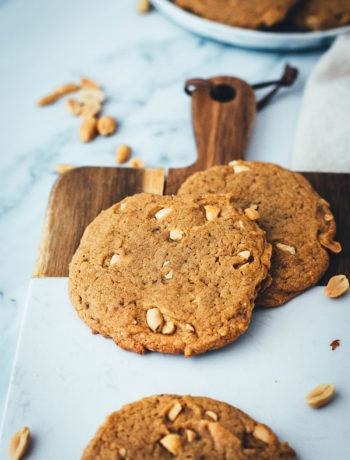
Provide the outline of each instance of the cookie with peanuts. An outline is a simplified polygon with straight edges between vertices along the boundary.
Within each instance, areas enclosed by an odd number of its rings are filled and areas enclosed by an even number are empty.
[[[124,459],[135,460],[152,459],[156,460],[176,458],[180,459],[203,460],[296,460],[296,453],[286,442],[280,443],[277,437],[269,427],[256,421],[240,410],[228,404],[210,398],[202,397],[171,395],[164,394],[147,397],[125,406],[108,416],[84,451],[82,460],[119,460]]]
[[[234,161],[226,166],[215,166],[207,170],[198,172],[189,177],[179,189],[178,194],[232,193],[234,204],[251,215],[255,214],[259,226],[266,231],[267,240],[272,244],[273,251],[270,274],[273,282],[257,297],[257,305],[268,307],[279,306],[316,283],[323,275],[329,266],[329,256],[327,250],[336,253],[341,252],[341,245],[335,241],[336,224],[328,202],[321,198],[308,181],[300,174],[270,163],[247,161]]]
[[[71,300],[79,316],[93,331],[112,338],[118,346],[142,354],[148,350],[166,353],[184,353],[187,357],[222,347],[238,338],[248,327],[257,294],[267,276],[270,266],[271,246],[266,240],[265,232],[258,227],[253,217],[234,207],[232,195],[188,196],[164,196],[148,194],[139,194],[127,198],[101,213],[86,229],[69,268],[69,291]]]

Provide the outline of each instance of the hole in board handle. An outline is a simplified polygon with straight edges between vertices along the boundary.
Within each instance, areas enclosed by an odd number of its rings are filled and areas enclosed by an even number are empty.
[[[212,89],[210,94],[212,99],[213,99],[219,102],[227,102],[231,101],[235,98],[236,94],[236,93],[235,89],[228,85],[223,84],[217,85]]]

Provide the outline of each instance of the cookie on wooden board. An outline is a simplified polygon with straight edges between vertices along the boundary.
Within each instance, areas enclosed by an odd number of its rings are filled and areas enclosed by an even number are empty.
[[[344,26],[350,23],[350,0],[306,0],[301,2],[291,14],[289,20],[291,22],[299,28],[311,30],[324,30]]]
[[[235,0],[175,0],[175,3],[180,7],[205,18],[221,23],[233,26],[253,29],[257,29],[270,27],[284,20],[289,11],[297,4],[299,0],[251,0],[247,1]]]
[[[120,410],[109,415],[83,453],[82,460],[112,460],[125,459],[129,460],[158,459],[229,460],[295,460],[297,455],[287,443],[281,443],[269,427],[256,421],[240,410],[226,403],[204,397],[169,395],[155,395],[124,406]]]
[[[271,246],[266,240],[265,232],[241,210],[233,207],[231,195],[201,197],[189,196],[164,196],[148,194],[139,194],[125,199],[102,213],[87,227],[70,265],[69,276],[69,289],[71,300],[79,315],[90,328],[106,337],[111,337],[120,347],[143,354],[148,350],[170,353],[183,353],[188,356],[219,348],[237,339],[248,327],[257,293],[270,268]]]
[[[329,258],[326,248],[334,252],[341,252],[341,245],[334,241],[336,225],[328,203],[318,195],[307,180],[300,174],[271,163],[235,161],[227,166],[215,166],[205,171],[198,172],[189,177],[180,188],[178,194],[232,193],[235,204],[243,209],[252,208],[259,213],[258,223],[266,232],[267,238],[273,248],[270,273],[273,282],[257,297],[256,304],[265,307],[279,306],[314,284],[323,276],[329,264]]]

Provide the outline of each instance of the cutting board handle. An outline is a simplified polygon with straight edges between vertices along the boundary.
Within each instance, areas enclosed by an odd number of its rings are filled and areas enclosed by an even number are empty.
[[[256,112],[256,100],[252,87],[242,80],[233,77],[222,76],[204,80],[197,79],[188,81],[186,86],[187,92],[191,94],[192,100],[192,116],[198,154],[197,161],[192,165],[186,168],[170,169],[167,180],[166,193],[170,194],[175,193],[186,178],[195,172],[206,169],[215,165],[226,164],[233,160],[243,159],[253,126]],[[194,90],[190,91],[191,86]]]

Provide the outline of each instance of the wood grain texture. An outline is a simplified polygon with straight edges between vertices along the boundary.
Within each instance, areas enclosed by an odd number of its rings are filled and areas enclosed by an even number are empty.
[[[178,189],[185,179],[195,172],[220,164],[226,164],[233,159],[243,159],[254,123],[256,108],[256,102],[253,88],[243,81],[232,77],[215,77],[210,80],[219,91],[219,100],[214,99],[210,87],[198,87],[192,94],[192,118],[198,153],[197,160],[194,164],[184,168],[170,169],[167,177],[165,194],[176,194]]]
[[[143,192],[163,194],[165,173],[163,169],[108,168],[102,167],[82,167],[73,169],[59,177],[54,185],[50,195],[34,269],[33,277],[61,277],[68,276],[68,266],[86,227],[100,212],[127,196],[137,193]]]

